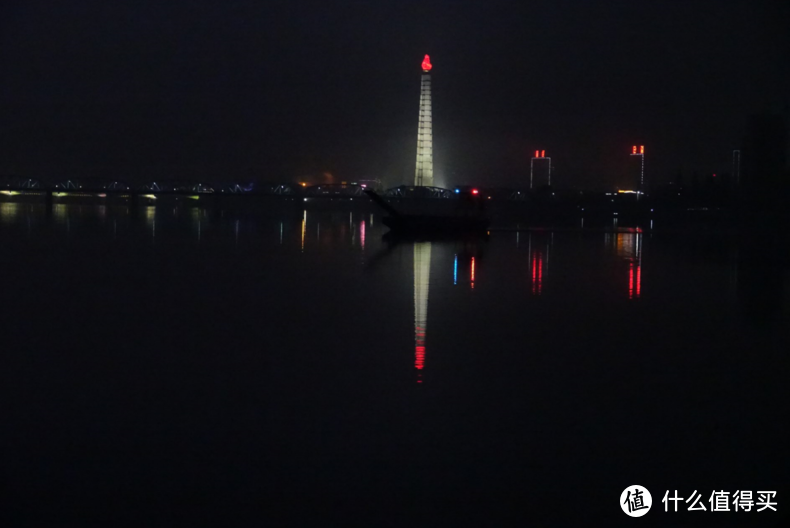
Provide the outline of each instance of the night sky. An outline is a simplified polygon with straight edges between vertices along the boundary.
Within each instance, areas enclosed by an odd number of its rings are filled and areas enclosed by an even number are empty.
[[[739,145],[749,114],[783,108],[790,100],[790,1],[585,2],[565,0],[510,2],[453,0],[339,2],[294,0],[257,2],[27,1],[4,6],[0,20],[0,173],[50,178],[89,176],[144,181],[155,179],[246,180],[290,181],[330,171],[338,181],[378,177],[390,186],[413,180],[422,55],[431,54],[433,66],[435,171],[438,184],[519,185],[528,177],[529,158],[535,149],[545,149],[555,164],[555,184],[590,187],[618,182],[632,144],[646,144],[647,179],[655,182],[672,180],[679,171],[722,172],[729,169],[731,150]]]

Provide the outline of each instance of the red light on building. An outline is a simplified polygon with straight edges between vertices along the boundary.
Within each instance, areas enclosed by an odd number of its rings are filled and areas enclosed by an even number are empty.
[[[479,190],[478,189],[474,189],[470,192],[474,195],[475,195],[479,194]]]
[[[422,65],[422,69],[426,72],[430,71],[432,69],[432,65],[430,61],[429,55],[426,54],[423,60]]]
[[[645,152],[645,148],[644,146],[640,146],[640,154],[644,154]]]
[[[632,148],[632,154],[637,154],[637,148],[638,147],[634,146]]]
[[[545,150],[542,150],[541,152],[541,156],[539,157],[544,158],[545,158]]]
[[[537,158],[541,157],[539,156],[539,152],[537,149],[535,152],[535,156],[533,157]]]

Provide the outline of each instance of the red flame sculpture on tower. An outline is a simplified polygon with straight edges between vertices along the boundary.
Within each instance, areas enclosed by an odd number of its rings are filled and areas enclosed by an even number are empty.
[[[423,60],[422,65],[422,69],[426,72],[430,71],[432,68],[432,64],[431,66],[429,55],[426,54]]]

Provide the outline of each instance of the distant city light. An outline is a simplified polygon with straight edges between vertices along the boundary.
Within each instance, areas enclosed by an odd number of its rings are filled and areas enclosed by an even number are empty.
[[[479,190],[478,189],[474,189],[470,192],[475,195],[479,194]]]

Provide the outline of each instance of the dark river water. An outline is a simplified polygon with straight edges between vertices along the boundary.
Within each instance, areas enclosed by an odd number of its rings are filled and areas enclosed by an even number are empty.
[[[380,216],[360,211],[319,212],[294,208],[259,215],[220,214],[177,206],[141,207],[135,216],[123,208],[59,204],[48,217],[41,205],[2,203],[0,207],[2,363],[0,367],[0,458],[3,526],[514,526],[784,526],[790,510],[788,404],[790,336],[787,271],[774,256],[769,241],[635,230],[492,231],[487,241],[386,242]],[[778,512],[712,512],[712,491],[775,490]],[[634,483],[650,489],[654,506],[639,522],[620,509],[620,493]],[[683,499],[698,491],[708,511],[664,511],[663,494],[676,490]]]

